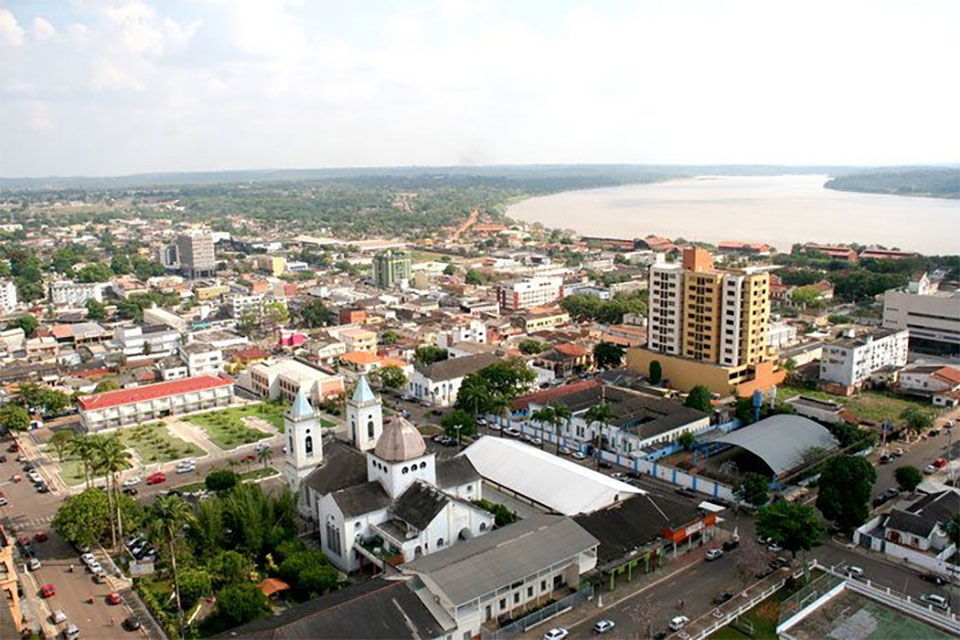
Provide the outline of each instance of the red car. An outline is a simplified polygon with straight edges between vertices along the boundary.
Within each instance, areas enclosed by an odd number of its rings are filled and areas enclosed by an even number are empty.
[[[162,483],[166,481],[166,475],[162,472],[156,472],[147,477],[146,482],[148,484],[157,484]]]
[[[39,531],[34,535],[34,539],[38,542],[44,542],[48,540],[48,535],[47,533],[43,531]]]
[[[241,461],[246,462],[255,462],[257,458],[256,459],[256,455],[252,454],[247,454],[241,458]]]
[[[123,603],[122,598],[119,593],[115,592],[110,592],[107,597],[107,602],[111,605],[118,605]]]
[[[28,545],[30,541],[30,540],[29,536],[25,535],[20,535],[17,539],[18,544],[22,547],[24,547]]]
[[[938,468],[942,468],[947,465],[947,461],[946,460],[942,458],[937,458],[939,459],[934,460],[932,464],[936,467]]]
[[[49,598],[55,595],[56,593],[55,587],[51,584],[47,584],[42,587],[41,594],[43,598]]]
[[[14,442],[8,446],[7,451],[12,453],[13,452],[17,452],[19,451],[19,447],[18,443]]]

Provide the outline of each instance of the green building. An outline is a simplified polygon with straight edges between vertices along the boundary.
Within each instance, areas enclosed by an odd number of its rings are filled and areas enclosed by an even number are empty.
[[[373,260],[373,279],[376,287],[386,289],[392,289],[402,282],[406,283],[411,277],[411,259],[408,251],[396,250],[388,250],[376,255]]]

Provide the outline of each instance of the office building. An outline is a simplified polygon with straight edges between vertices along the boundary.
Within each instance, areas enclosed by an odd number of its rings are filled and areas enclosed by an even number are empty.
[[[960,283],[931,279],[926,273],[910,283],[905,288],[888,290],[884,295],[883,327],[887,329],[909,329],[909,349],[914,352],[948,356],[960,356]]]
[[[907,365],[909,330],[883,329],[872,333],[857,337],[852,330],[842,339],[824,345],[820,363],[820,380],[826,382],[835,383],[848,391],[860,388],[869,378],[877,372],[890,368],[898,369]]]
[[[561,277],[547,277],[541,276],[527,279],[503,283],[498,289],[498,302],[503,309],[515,310],[543,306],[549,306],[564,297],[564,285]]]
[[[188,278],[193,279],[213,276],[216,267],[213,235],[208,232],[200,231],[195,231],[178,236],[176,242],[178,262],[181,274]]]
[[[373,279],[376,287],[384,289],[391,289],[397,286],[406,284],[411,277],[411,261],[409,253],[405,251],[390,249],[374,256],[373,263]]]

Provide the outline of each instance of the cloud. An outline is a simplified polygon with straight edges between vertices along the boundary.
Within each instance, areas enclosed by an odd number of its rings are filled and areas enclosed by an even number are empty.
[[[56,30],[50,22],[40,16],[34,18],[32,25],[33,35],[39,41],[45,41],[50,39],[56,34]]]
[[[24,30],[20,26],[15,16],[8,9],[0,8],[0,45],[17,46],[22,45],[24,38]]]

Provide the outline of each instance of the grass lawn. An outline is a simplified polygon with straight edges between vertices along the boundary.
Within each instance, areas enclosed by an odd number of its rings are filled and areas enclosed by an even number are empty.
[[[253,416],[267,420],[276,425],[275,421],[278,417],[281,425],[283,408],[273,410],[260,408],[266,403],[259,404],[237,407],[194,415],[187,418],[188,421],[201,427],[209,436],[211,441],[222,449],[227,450],[233,449],[241,445],[255,442],[271,436],[263,431],[246,426],[241,419],[246,416]]]
[[[238,474],[241,481],[250,480],[255,480],[269,477],[277,475],[280,473],[277,469],[268,466],[267,468],[261,467]]]
[[[778,387],[777,394],[778,398],[785,399],[798,395],[803,395],[824,400],[830,400],[842,405],[861,419],[878,423],[883,422],[897,424],[901,423],[900,414],[907,407],[918,407],[933,412],[934,410],[929,404],[918,399],[909,398],[883,391],[866,391],[851,397],[836,396],[819,391],[812,391],[788,386]]]
[[[320,422],[322,428],[333,428],[337,426],[335,422],[332,421],[325,418],[321,417]]]
[[[129,448],[136,450],[141,460],[145,464],[162,463],[187,458],[202,456],[206,454],[200,447],[172,435],[167,427],[159,423],[150,423],[133,428],[125,429],[120,432],[120,437],[123,444]]]
[[[63,461],[60,465],[60,475],[62,480],[67,484],[71,486],[78,486],[84,484],[84,477],[83,466],[79,458],[75,458],[65,455]],[[101,475],[92,474],[91,477],[92,484],[99,480],[101,483],[105,482],[105,476]]]
[[[453,256],[447,254],[421,250],[411,250],[410,252],[411,260],[415,262],[430,261],[442,262],[443,261],[452,261]]]

